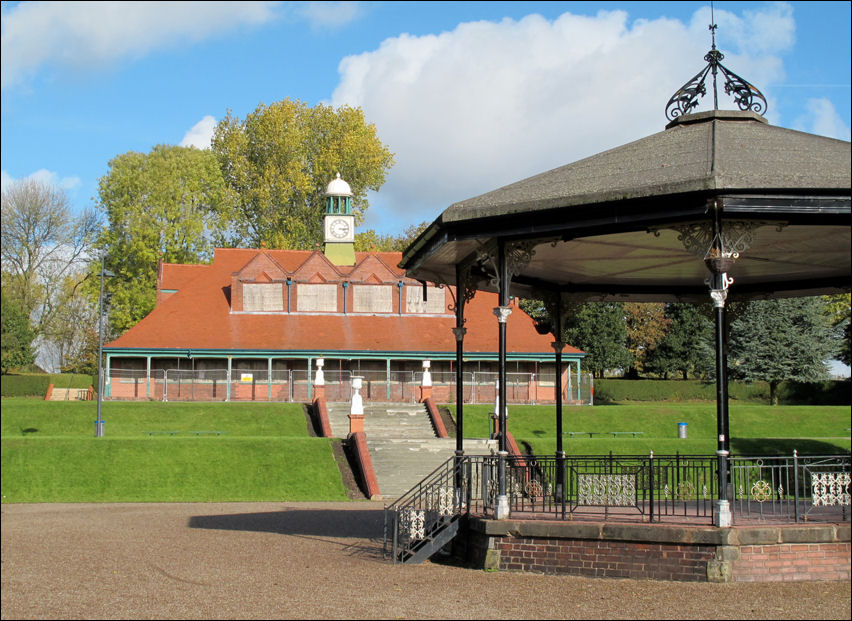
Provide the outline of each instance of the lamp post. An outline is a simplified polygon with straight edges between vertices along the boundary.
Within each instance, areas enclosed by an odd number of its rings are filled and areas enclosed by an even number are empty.
[[[95,432],[95,437],[103,437],[104,433],[104,422],[102,419],[102,395],[104,387],[104,378],[102,361],[103,337],[102,325],[103,321],[103,306],[104,280],[105,276],[111,277],[115,274],[104,270],[104,258],[102,255],[101,259],[100,282],[100,287],[98,307],[99,314],[98,321],[99,344],[98,361],[98,380],[97,403],[97,416]]]

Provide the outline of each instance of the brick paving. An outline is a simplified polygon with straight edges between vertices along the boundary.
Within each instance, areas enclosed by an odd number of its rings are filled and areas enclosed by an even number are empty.
[[[514,572],[484,572],[431,561],[417,566],[395,566],[381,558],[382,504],[366,501],[345,503],[74,504],[2,505],[2,619],[166,619],[259,619],[263,618],[386,619],[625,619],[850,619],[850,582],[720,584],[583,578]]]

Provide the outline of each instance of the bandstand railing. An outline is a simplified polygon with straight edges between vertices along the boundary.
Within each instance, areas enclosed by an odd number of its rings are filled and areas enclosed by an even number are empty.
[[[506,458],[507,493],[511,519],[594,520],[683,523],[712,525],[718,492],[718,458],[714,455],[650,455],[569,456],[561,459],[551,455],[513,456]],[[800,456],[795,453],[788,457],[756,457],[738,456],[729,458],[727,495],[735,523],[840,522],[850,521],[850,455]],[[497,499],[498,456],[491,455],[469,455],[449,459],[394,503],[385,508],[384,550],[396,561],[406,561],[426,540],[435,539],[442,529],[464,514],[494,519]]]

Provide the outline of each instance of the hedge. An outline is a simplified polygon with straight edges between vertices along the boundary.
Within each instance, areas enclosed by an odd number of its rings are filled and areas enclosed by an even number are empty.
[[[45,397],[49,384],[53,383],[55,388],[79,388],[84,389],[90,386],[97,386],[97,378],[89,375],[73,374],[27,374],[13,375],[0,375],[0,394],[4,397],[36,396]]]
[[[716,401],[716,383],[697,380],[611,379],[595,379],[594,384],[595,389],[594,398],[596,403],[614,403],[628,401]],[[831,381],[810,383],[792,382],[782,382],[779,388],[779,402],[791,405],[846,405],[852,403],[852,385],[849,380],[833,380]],[[765,382],[748,383],[731,381],[728,386],[729,398],[733,401],[764,403],[769,402],[769,385]]]

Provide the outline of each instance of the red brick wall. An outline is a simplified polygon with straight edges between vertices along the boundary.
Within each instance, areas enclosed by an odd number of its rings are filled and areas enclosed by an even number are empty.
[[[760,545],[740,546],[740,559],[733,561],[733,580],[738,582],[765,581],[803,581],[826,580],[834,581],[850,579],[850,543],[801,543],[797,544]]]
[[[500,551],[500,569],[587,576],[594,577],[659,579],[682,581],[707,581],[706,563],[715,557],[715,546],[668,544],[655,544],[613,541],[565,539],[516,538],[495,537],[495,548]]]

